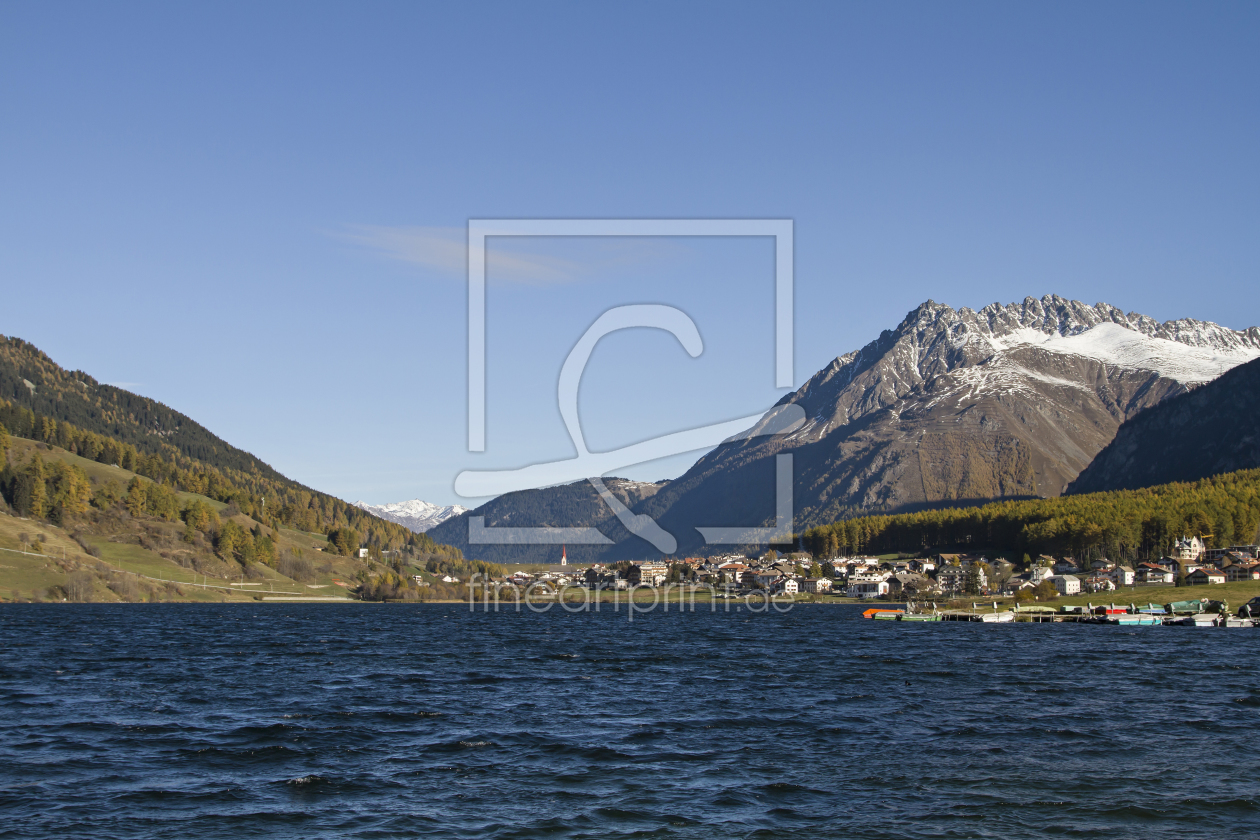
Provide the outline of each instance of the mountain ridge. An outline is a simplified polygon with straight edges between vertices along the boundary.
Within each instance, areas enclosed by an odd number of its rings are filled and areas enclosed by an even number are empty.
[[[458,505],[439,506],[419,499],[413,499],[400,502],[374,505],[361,501],[354,501],[353,505],[379,517],[402,525],[417,533],[424,533],[447,519],[468,512],[468,508]]]
[[[910,311],[900,324],[861,348],[838,357],[777,404],[797,403],[805,410],[806,424],[786,436],[751,436],[728,440],[698,460],[684,475],[664,484],[630,508],[634,513],[650,515],[678,539],[680,553],[719,551],[703,543],[697,526],[759,527],[774,523],[774,455],[792,454],[795,530],[852,516],[998,499],[1058,495],[1114,436],[1120,424],[1142,410],[1260,356],[1260,327],[1236,330],[1189,318],[1162,322],[1103,303],[1090,305],[1053,295],[1002,305],[957,309],[929,300]],[[490,557],[505,552],[493,547],[467,547],[466,515],[448,521],[434,531],[434,537]],[[630,538],[598,553],[607,560],[654,554],[648,544]],[[499,518],[512,512],[501,500],[494,510]],[[554,523],[573,526],[597,524],[595,520]]]

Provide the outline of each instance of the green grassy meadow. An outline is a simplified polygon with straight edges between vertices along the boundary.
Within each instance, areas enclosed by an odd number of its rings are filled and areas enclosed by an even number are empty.
[[[137,588],[141,600],[255,601],[255,596],[348,597],[349,591],[334,581],[352,582],[354,571],[351,559],[323,552],[328,540],[322,535],[282,528],[274,532],[278,550],[297,550],[317,568],[315,580],[299,583],[264,565],[254,564],[246,581],[238,574],[204,575],[176,561],[193,557],[195,549],[182,541],[184,524],[140,516],[119,526],[116,533],[86,533],[80,522],[69,525],[100,557],[91,557],[67,530],[48,522],[38,522],[0,511],[0,568],[0,601],[37,600],[53,597],[49,591],[65,585],[70,575],[81,571],[93,574],[90,601],[126,601],[107,585],[114,575],[128,572],[142,585]],[[36,450],[45,461],[63,461],[84,469],[95,489],[115,480],[123,488],[137,475],[119,467],[91,461],[64,450],[19,438],[11,438],[10,460],[21,463]],[[201,499],[222,514],[229,505],[197,494],[179,492],[181,504]],[[247,531],[257,525],[252,518],[240,513],[232,518]],[[38,550],[31,545],[40,540]]]

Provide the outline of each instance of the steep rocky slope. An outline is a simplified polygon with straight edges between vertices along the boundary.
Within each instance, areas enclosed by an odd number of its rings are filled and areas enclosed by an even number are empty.
[[[1069,487],[1069,494],[1140,488],[1177,481],[1192,481],[1218,474],[1260,467],[1260,358],[1229,371],[1216,380],[1190,392],[1172,398],[1133,417],[1120,427],[1115,437]]]

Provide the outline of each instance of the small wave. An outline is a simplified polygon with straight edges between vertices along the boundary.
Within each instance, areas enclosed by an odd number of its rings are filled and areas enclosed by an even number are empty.
[[[310,774],[285,781],[285,784],[295,786],[307,786],[326,783],[332,781],[326,777],[314,774]]]
[[[493,746],[492,742],[486,741],[464,741],[462,740],[458,742],[459,746],[467,748],[478,748],[490,746]]]

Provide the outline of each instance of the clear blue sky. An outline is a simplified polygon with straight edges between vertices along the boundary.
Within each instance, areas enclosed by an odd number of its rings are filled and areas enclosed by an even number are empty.
[[[753,412],[775,401],[769,321],[772,254],[767,240],[503,242],[489,291],[488,451],[466,453],[465,291],[456,243],[469,217],[784,217],[796,220],[796,382],[877,335],[926,298],[971,308],[1051,292],[1167,318],[1196,317],[1239,328],[1260,324],[1260,5],[1253,3],[732,4],[728,3],[5,3],[0,6],[0,332],[30,340],[60,363],[166,402],[300,481],[349,499],[457,501],[451,482],[461,468],[514,466],[573,454],[555,405],[555,380],[567,349],[604,308],[622,303],[670,302],[694,316],[707,346],[693,361],[665,334],[619,334],[600,346],[583,383],[584,424],[591,448],[604,449]],[[689,460],[676,458],[633,471],[640,478],[678,475]]]

